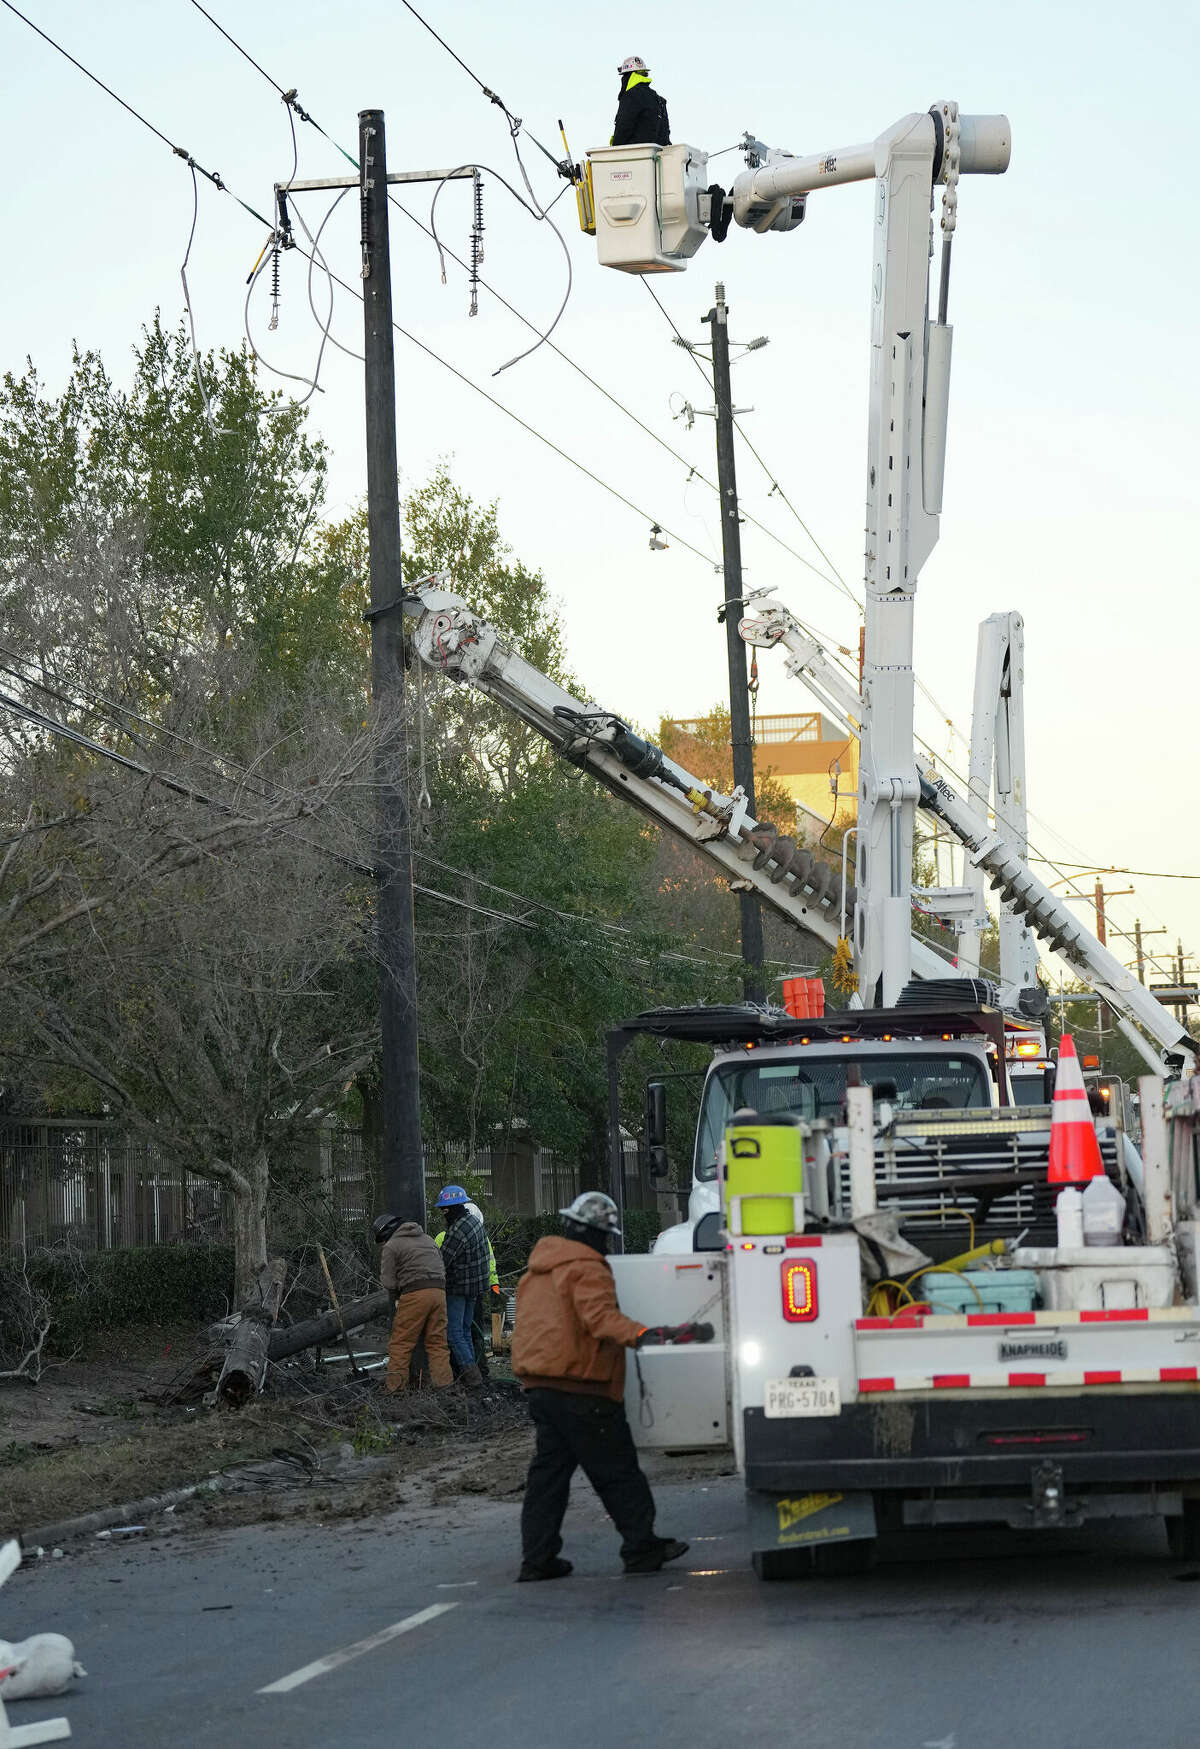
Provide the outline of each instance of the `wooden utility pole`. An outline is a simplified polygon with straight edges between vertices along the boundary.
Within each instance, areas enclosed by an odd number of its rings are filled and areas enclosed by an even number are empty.
[[[718,482],[721,513],[724,595],[730,701],[733,780],[745,792],[750,816],[756,816],[752,739],[745,648],[737,627],[743,615],[740,522],[735,473],[734,426],[727,317],[723,283],[715,287],[715,306],[704,319],[711,329],[714,382]],[[764,957],[763,928],[759,900],[754,894],[739,893],[744,992],[748,1000],[761,1001],[766,997],[762,969]]]
[[[408,763],[401,609],[402,583],[392,308],[384,115],[381,110],[363,110],[359,116],[362,274],[364,313],[365,400],[370,589],[371,673],[379,736],[375,765],[377,804],[377,940],[381,970],[381,1200],[389,1212],[425,1223],[425,1204],[419,1094],[418,1023],[410,825],[407,788]]]

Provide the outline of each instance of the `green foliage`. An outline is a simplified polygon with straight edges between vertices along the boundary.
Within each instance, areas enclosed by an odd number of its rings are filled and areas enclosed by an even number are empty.
[[[229,1245],[156,1245],[94,1253],[48,1251],[31,1254],[23,1268],[19,1258],[0,1259],[0,1351],[10,1351],[17,1335],[12,1322],[27,1280],[30,1289],[46,1301],[52,1321],[48,1347],[62,1356],[82,1344],[93,1331],[135,1325],[203,1322],[226,1314],[233,1298],[233,1250]]]
[[[32,364],[20,378],[8,373],[0,384],[0,586],[10,613],[16,604],[36,618],[44,574],[79,559],[82,535],[122,546],[129,560],[126,584],[136,592],[142,677],[135,689],[144,700],[164,683],[187,646],[208,636],[254,648],[276,667],[301,668],[319,653],[324,579],[296,566],[323,495],[326,469],[325,446],[305,434],[306,413],[290,399],[259,387],[256,362],[244,348],[208,355],[201,363],[212,416],[207,415],[184,329],[166,332],[157,315],[135,352],[132,385],[118,389],[98,354],[75,348],[71,378],[60,396],[47,396]],[[305,606],[314,607],[316,623],[303,624]]]
[[[10,726],[3,733],[0,792],[7,818],[31,822],[0,893],[0,956],[8,979],[0,1042],[7,1081],[28,1109],[104,1110],[193,1171],[220,1179],[260,1214],[267,1187],[300,1191],[291,1133],[338,1106],[356,1081],[365,1131],[378,1132],[372,883],[374,718],[369,706],[366,513],[320,523],[327,459],[294,401],[265,391],[244,348],[206,356],[198,383],[186,335],[155,319],[136,347],[130,384],[120,387],[96,353],[78,349],[64,392],[48,395],[34,368],[0,382],[0,606],[14,639],[67,698],[93,688],[142,712],[136,744],[97,706],[62,707],[77,725],[183,781],[184,795]],[[417,898],[423,1109],[427,1133],[478,1148],[519,1132],[581,1164],[586,1183],[605,1177],[605,1030],[632,1011],[736,994],[736,962],[700,952],[707,928],[662,877],[657,834],[482,694],[425,676],[410,745],[410,795],[429,787],[433,805],[413,808],[417,882],[429,890]],[[503,543],[496,503],[474,503],[442,464],[403,501],[406,581],[437,569],[537,668],[572,687],[559,608],[546,581]],[[622,1083],[626,1125],[638,1125],[642,1084],[631,1066]],[[187,796],[188,787],[222,798],[214,810]],[[97,1287],[98,1317],[117,1315]]]

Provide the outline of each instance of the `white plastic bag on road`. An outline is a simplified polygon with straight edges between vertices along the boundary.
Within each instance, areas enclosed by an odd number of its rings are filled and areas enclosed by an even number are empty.
[[[75,1677],[83,1677],[87,1672],[75,1661],[73,1642],[61,1634],[38,1634],[16,1644],[0,1640],[0,1701],[55,1696],[65,1692]]]

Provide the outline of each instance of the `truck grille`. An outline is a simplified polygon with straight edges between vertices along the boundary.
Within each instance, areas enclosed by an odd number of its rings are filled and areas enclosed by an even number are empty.
[[[1015,1172],[1046,1171],[1049,1129],[1007,1131],[997,1123],[994,1134],[938,1136],[934,1125],[912,1138],[903,1134],[878,1141],[875,1152],[876,1186],[932,1184],[939,1180]],[[879,1194],[879,1208],[898,1212],[903,1225],[913,1215],[914,1236],[919,1232],[929,1235],[942,1229],[961,1237],[966,1213],[976,1222],[977,1239],[1009,1237],[1028,1229],[1054,1228],[1053,1187],[1044,1187],[1044,1176],[1039,1183],[983,1191],[982,1195],[960,1188],[920,1196]],[[851,1207],[849,1163],[843,1159],[837,1177],[838,1213],[848,1219]],[[1115,1135],[1098,1135],[1103,1162],[1110,1177],[1119,1182]]]

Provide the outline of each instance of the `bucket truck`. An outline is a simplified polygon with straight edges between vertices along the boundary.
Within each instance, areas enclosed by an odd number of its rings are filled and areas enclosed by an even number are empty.
[[[449,591],[444,578],[417,590],[415,647],[420,660],[506,704],[566,755],[690,843],[779,912],[828,942],[851,928],[861,1004],[821,1019],[749,1006],[658,1011],[634,1017],[609,1034],[610,1115],[619,1120],[618,1075],[625,1046],[642,1035],[711,1049],[692,1162],[689,1220],[661,1236],[651,1256],[613,1259],[621,1306],[649,1327],[706,1318],[717,1330],[710,1345],[645,1349],[630,1376],[629,1417],[637,1440],[669,1449],[731,1444],[747,1487],[754,1568],[767,1579],[867,1564],[880,1532],[895,1527],[998,1525],[1071,1529],[1097,1519],[1162,1516],[1173,1553],[1200,1559],[1200,1300],[1195,1162],[1200,1080],[1168,1095],[1169,1139],[1160,1064],[1140,1084],[1143,1158],[1097,1132],[1105,1174],[1125,1198],[1122,1243],[1073,1248],[1060,1240],[1047,1179],[1048,1107],[1013,1107],[1008,1094],[1009,1021],[980,982],[944,980],[944,968],[912,937],[912,822],[919,806],[945,823],[967,851],[971,888],[933,903],[954,910],[969,932],[983,926],[982,881],[990,879],[1013,919],[1006,964],[1016,999],[1035,966],[1024,932],[1032,929],[1191,1073],[1191,1043],[1025,865],[1023,796],[1019,794],[1019,622],[989,633],[982,734],[966,799],[916,753],[913,736],[913,609],[920,568],[933,548],[941,504],[951,332],[945,320],[959,176],[1008,166],[1004,119],[962,117],[950,103],[889,128],[872,145],[796,158],[751,143],[731,195],[708,188],[704,156],[659,146],[592,152],[579,197],[602,263],[633,272],[678,270],[729,218],[759,234],[795,230],[810,193],[874,176],[870,420],[867,465],[866,640],[860,689],[777,604],[767,605],[761,642],[781,642],[827,706],[861,741],[857,886],[843,912],[832,877],[773,827],[748,819],[744,797],[717,795],[633,732],[624,720],[553,687]],[[928,312],[932,195],[944,187],[939,295],[935,320]],[[648,1148],[665,1153],[664,1086],[648,1101]],[[613,1192],[621,1199],[620,1121],[612,1121]]]

